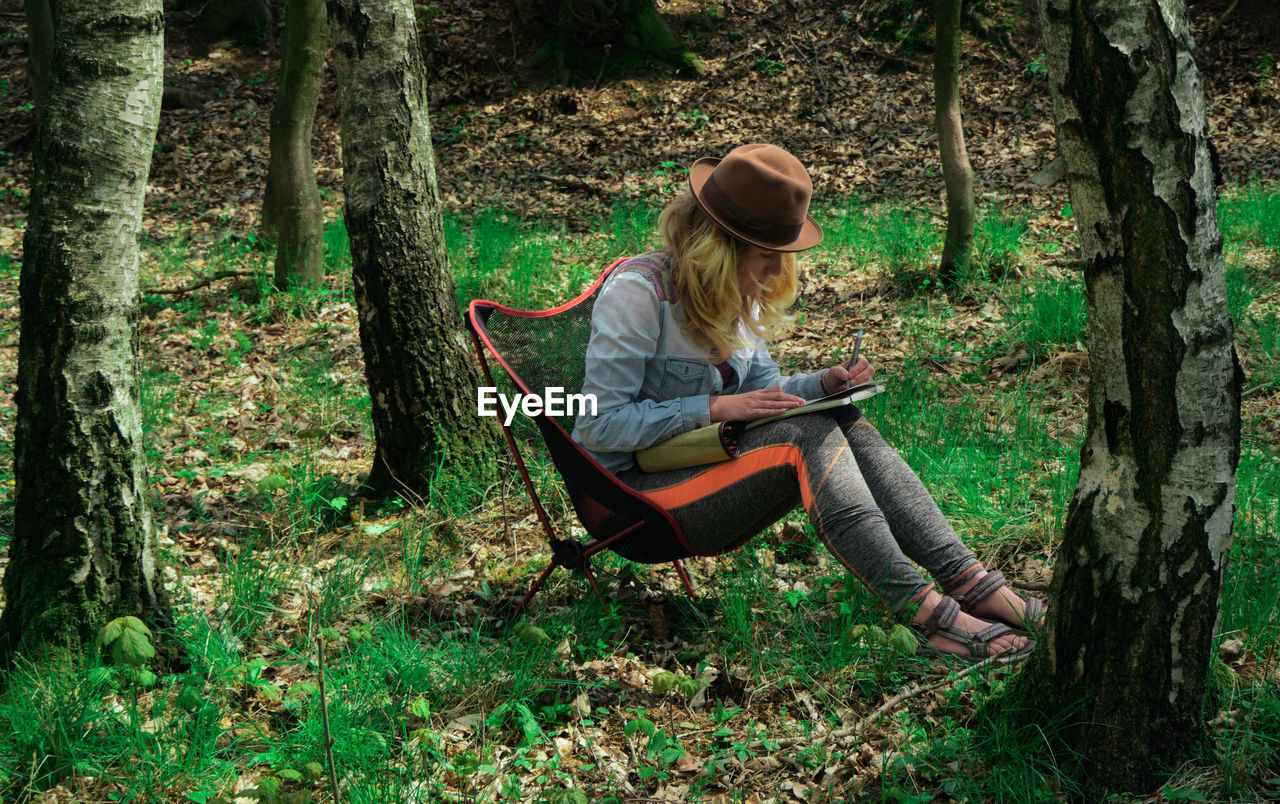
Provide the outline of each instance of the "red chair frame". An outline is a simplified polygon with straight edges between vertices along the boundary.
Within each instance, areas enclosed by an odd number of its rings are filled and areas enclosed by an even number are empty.
[[[511,428],[499,418],[509,450],[553,552],[550,562],[535,580],[515,610],[519,614],[542,587],[557,566],[583,570],[597,596],[601,594],[590,566],[590,558],[627,537],[649,536],[656,544],[677,545],[688,555],[694,555],[676,521],[666,509],[618,480],[574,441],[559,421],[543,412],[532,417],[565,484],[577,516],[591,538],[586,542],[558,537],[535,488]],[[525,347],[539,343],[531,334],[537,320],[572,314],[579,330],[585,318],[589,339],[589,314],[584,312],[583,305],[591,306],[602,284],[625,259],[614,261],[586,291],[563,305],[540,311],[520,310],[487,300],[473,300],[464,316],[486,384],[494,386],[486,351],[494,358],[523,395],[535,392],[503,343],[504,337],[494,325],[500,321],[517,330],[528,327],[510,340],[522,340]],[[647,563],[672,562],[689,596],[695,595],[691,579],[679,558],[657,557]],[[575,386],[561,385],[568,394],[581,388],[580,380]],[[582,352],[585,357],[586,339],[582,339]]]

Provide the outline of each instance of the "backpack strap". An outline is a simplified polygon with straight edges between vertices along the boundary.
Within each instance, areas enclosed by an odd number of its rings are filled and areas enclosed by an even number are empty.
[[[639,255],[624,262],[614,272],[619,273],[626,271],[636,271],[642,273],[650,282],[659,300],[666,302],[672,301],[675,297],[674,289],[670,275],[671,260],[670,255],[663,251],[656,251]]]

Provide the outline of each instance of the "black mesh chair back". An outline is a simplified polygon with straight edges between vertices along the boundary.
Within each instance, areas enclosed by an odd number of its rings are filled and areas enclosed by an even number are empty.
[[[645,553],[628,552],[631,559],[653,563],[672,561],[691,595],[691,582],[677,558],[688,554],[678,525],[666,510],[619,481],[614,475],[603,468],[570,437],[577,408],[569,404],[571,396],[579,395],[584,382],[586,350],[590,338],[592,307],[605,280],[624,259],[611,264],[588,290],[571,302],[543,311],[523,311],[485,300],[472,301],[465,316],[487,384],[494,386],[488,358],[496,360],[520,393],[564,400],[560,407],[531,416],[543,438],[581,524],[592,539],[585,543],[558,537],[538,497],[510,426],[502,425],[509,448],[552,547],[553,558],[519,606],[523,608],[557,565],[584,569],[595,588],[589,565],[590,556],[625,537],[643,536],[640,542],[654,546]]]

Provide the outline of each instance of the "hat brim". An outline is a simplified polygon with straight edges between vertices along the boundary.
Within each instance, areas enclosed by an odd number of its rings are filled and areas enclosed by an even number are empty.
[[[701,198],[701,190],[721,159],[714,157],[706,157],[696,160],[689,168],[689,183],[691,191],[700,206],[717,224],[740,240],[769,250],[783,252],[798,252],[807,250],[817,245],[823,238],[823,231],[811,215],[806,214],[801,230],[796,239],[788,243],[773,243],[759,240],[743,233],[718,215]]]

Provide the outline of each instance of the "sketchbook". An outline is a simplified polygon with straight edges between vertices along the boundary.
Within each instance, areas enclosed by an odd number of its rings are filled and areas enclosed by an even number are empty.
[[[773,416],[749,421],[717,422],[674,437],[661,443],[636,452],[635,457],[639,468],[645,472],[657,472],[721,462],[737,457],[742,434],[757,427],[786,418],[818,412],[852,404],[883,392],[886,388],[875,383],[867,383],[845,389]]]

